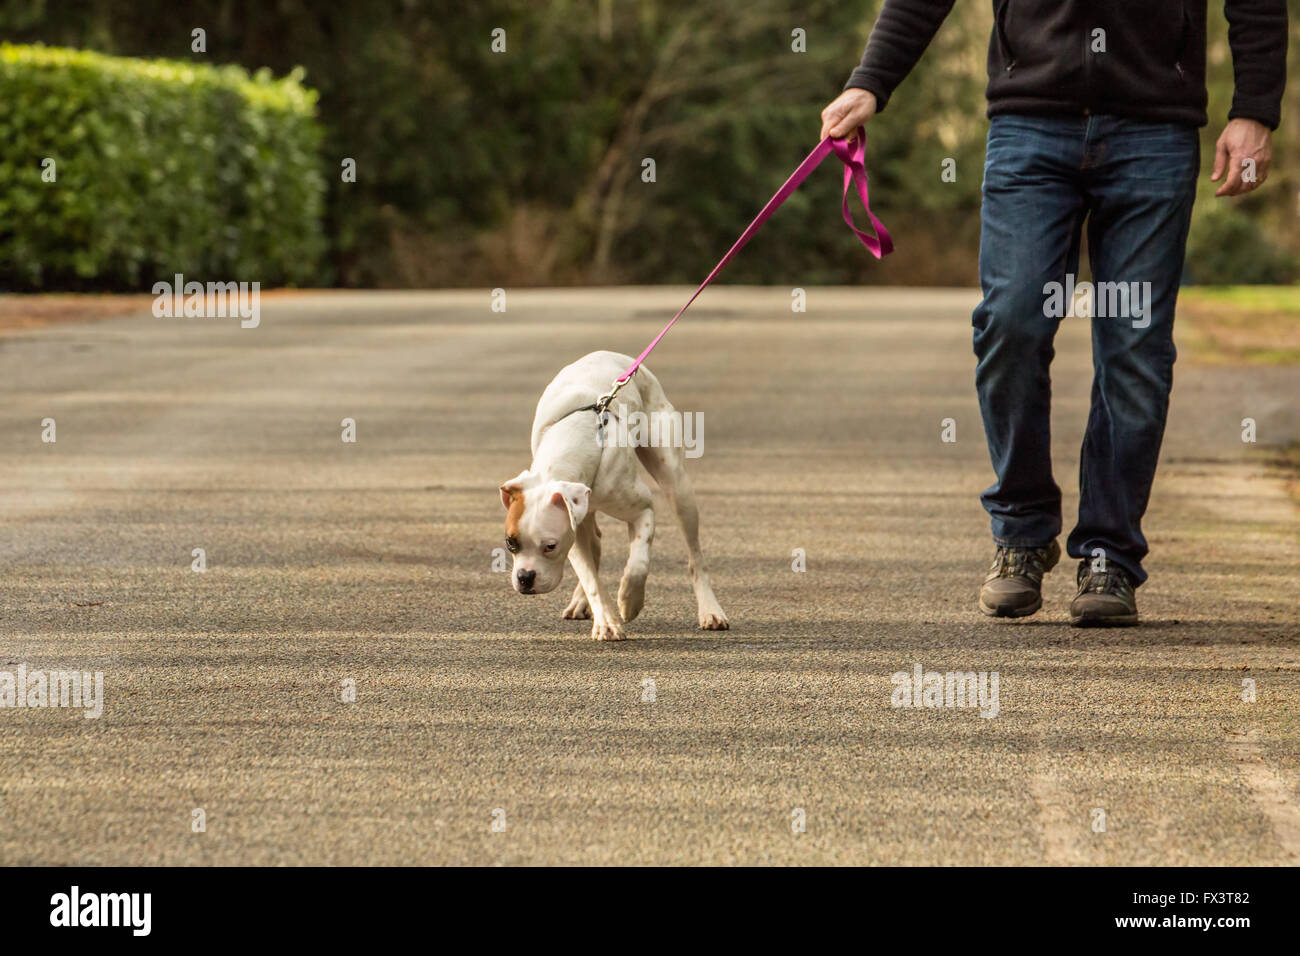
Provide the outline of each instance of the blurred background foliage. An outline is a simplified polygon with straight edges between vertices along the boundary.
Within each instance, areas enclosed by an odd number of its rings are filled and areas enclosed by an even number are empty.
[[[18,289],[135,289],[171,275],[254,277],[268,285],[312,280],[325,243],[320,221],[325,186],[319,163],[320,131],[313,118],[315,95],[298,84],[298,71],[277,81],[265,69],[251,76],[240,67],[121,57],[61,47],[0,45],[0,182],[0,282]]]
[[[880,0],[551,0],[318,0],[5,0],[0,6],[0,34],[15,42],[43,42],[130,56],[160,56],[288,73],[300,65],[319,96],[318,116],[324,132],[319,162],[328,187],[324,216],[327,251],[312,281],[349,286],[438,286],[698,282],[817,139],[820,110],[839,90],[861,53]],[[839,220],[839,167],[830,160],[727,269],[730,282],[975,285],[979,194],[986,128],[983,95],[991,6],[986,0],[960,0],[927,54],[869,130],[868,159],[875,208],[894,232],[900,249],[884,267],[867,257]],[[1300,274],[1300,97],[1285,101],[1269,184],[1251,198],[1215,201],[1207,174],[1231,96],[1232,68],[1221,5],[1210,4],[1211,122],[1203,138],[1205,171],[1188,260],[1188,280],[1200,283],[1290,282]],[[191,30],[207,30],[207,52],[191,53]],[[506,53],[491,52],[492,30],[506,29]],[[655,159],[657,182],[641,182],[642,159]],[[356,159],[356,183],[341,181],[340,163]],[[792,52],[792,30],[806,31],[806,52]],[[1293,39],[1300,30],[1300,0],[1290,0]],[[956,160],[956,182],[939,178],[946,158]]]

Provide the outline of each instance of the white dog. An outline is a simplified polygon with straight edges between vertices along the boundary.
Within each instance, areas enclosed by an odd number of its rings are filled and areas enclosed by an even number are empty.
[[[532,429],[533,465],[499,488],[506,509],[506,545],[513,555],[512,584],[520,594],[545,594],[560,585],[566,555],[580,581],[562,615],[566,620],[591,617],[594,640],[624,640],[621,621],[631,621],[643,607],[655,521],[652,494],[637,472],[639,459],[674,507],[687,541],[689,572],[697,602],[699,627],[712,630],[728,629],[729,623],[712,590],[699,544],[697,507],[692,487],[684,468],[684,450],[674,441],[655,447],[630,447],[612,440],[617,415],[676,416],[656,377],[642,366],[608,408],[602,444],[594,403],[633,361],[630,357],[606,351],[589,354],[561,370],[540,398]],[[596,514],[601,511],[627,523],[630,553],[618,591],[618,616],[598,577],[601,548]]]

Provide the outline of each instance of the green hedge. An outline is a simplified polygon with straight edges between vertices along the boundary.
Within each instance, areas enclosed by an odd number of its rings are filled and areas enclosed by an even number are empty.
[[[196,280],[259,281],[266,285],[314,281],[324,245],[321,220],[325,184],[318,155],[321,133],[314,117],[316,93],[301,85],[301,70],[277,81],[265,70],[251,76],[240,67],[114,57],[86,51],[0,44],[0,287],[17,288],[143,289],[178,272]],[[55,181],[42,180],[51,159]]]

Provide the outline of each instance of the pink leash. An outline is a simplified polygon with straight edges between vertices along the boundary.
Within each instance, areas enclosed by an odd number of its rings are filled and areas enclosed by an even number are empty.
[[[844,182],[842,212],[844,220],[872,255],[879,259],[893,251],[893,241],[886,227],[873,213],[869,204],[868,181],[864,163],[865,133],[860,127],[850,139],[823,139],[802,162],[765,206],[682,307],[619,378],[613,384],[611,391],[602,397],[597,404],[598,414],[605,409],[616,394],[629,380],[667,333],[704,290],[785,200],[789,198],[830,153],[834,152],[844,165]],[[855,188],[876,235],[871,235],[857,228],[853,221],[849,203],[849,190],[851,183]]]

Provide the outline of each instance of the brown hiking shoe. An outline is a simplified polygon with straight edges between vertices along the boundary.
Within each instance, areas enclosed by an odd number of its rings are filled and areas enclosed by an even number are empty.
[[[1107,564],[1104,570],[1093,570],[1090,560],[1081,561],[1077,572],[1078,592],[1069,609],[1071,626],[1083,627],[1133,626],[1139,623],[1133,584],[1125,571],[1112,564]]]
[[[979,606],[984,614],[997,617],[1021,617],[1033,614],[1042,607],[1041,590],[1042,577],[1058,563],[1061,552],[1058,544],[1054,539],[1049,545],[1037,548],[999,546],[989,571],[979,593]]]

